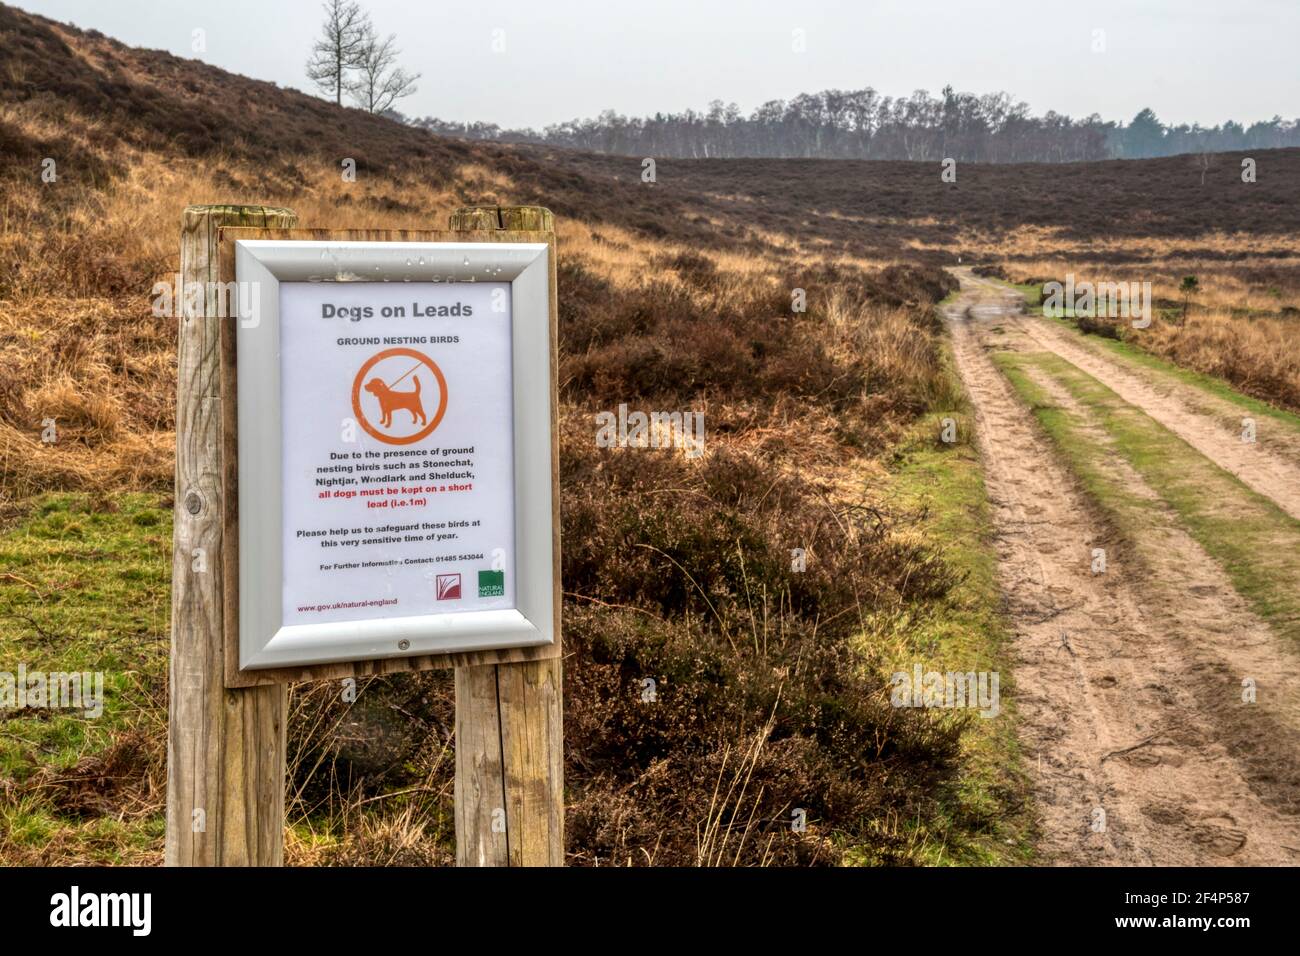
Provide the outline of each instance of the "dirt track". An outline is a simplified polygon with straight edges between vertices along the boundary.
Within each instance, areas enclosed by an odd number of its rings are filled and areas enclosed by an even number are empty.
[[[1107,386],[1129,404],[1133,404],[1257,492],[1270,499],[1290,515],[1300,520],[1300,439],[1264,418],[1255,420],[1257,435],[1253,444],[1241,441],[1242,419],[1248,414],[1238,407],[1208,395],[1193,387],[1145,376],[1140,370],[1123,365],[1078,341],[1079,336],[1051,322],[1024,318],[1015,323],[1043,350],[1054,352]]]
[[[993,347],[1055,352],[1101,380],[1207,455],[1294,513],[1298,496],[1285,494],[1293,465],[1285,455],[1242,455],[1237,434],[1224,441],[1224,425],[1188,399],[1170,395],[1069,338],[1074,334],[1021,314],[1018,294],[961,270],[962,295],[944,309],[951,324],[957,363],[972,400],[997,537],[1001,579],[1015,639],[1015,702],[1042,829],[1039,847],[1043,862],[1061,864],[1300,864],[1300,656],[1283,646],[1237,594],[1223,571],[1183,529],[1170,508],[1154,507],[1150,525],[1126,536],[1140,544],[1121,546],[987,353]],[[1158,502],[1158,495],[1116,454],[1103,463],[1138,495]],[[1057,403],[1088,419],[1069,394],[1047,379],[1035,379]],[[1261,704],[1241,704],[1242,676],[1258,675]],[[1110,554],[1106,574],[1093,574],[1089,561],[1096,546]]]

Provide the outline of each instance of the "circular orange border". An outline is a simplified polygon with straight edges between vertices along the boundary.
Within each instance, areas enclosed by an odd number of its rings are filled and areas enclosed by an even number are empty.
[[[368,434],[385,443],[399,445],[410,444],[425,438],[435,430],[445,414],[448,397],[446,381],[438,365],[426,355],[413,349],[405,348],[392,348],[380,352],[370,358],[362,365],[355,378],[352,390],[352,406],[359,423]],[[435,414],[425,428],[419,432],[405,437],[388,436],[376,430],[367,419],[361,408],[360,395],[363,381],[367,372],[380,361],[395,356],[405,356],[414,358],[427,365],[434,373],[440,388],[440,404]]]

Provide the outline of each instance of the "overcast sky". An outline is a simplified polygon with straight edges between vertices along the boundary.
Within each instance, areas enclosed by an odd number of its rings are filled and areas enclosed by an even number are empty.
[[[404,66],[423,74],[418,93],[398,104],[407,115],[535,127],[612,108],[629,116],[704,107],[713,98],[737,102],[745,112],[767,100],[830,88],[874,87],[885,95],[906,95],[921,88],[936,92],[948,83],[970,93],[1005,90],[1040,113],[1046,110],[1127,120],[1148,105],[1167,123],[1245,121],[1300,115],[1300,76],[1294,47],[1300,36],[1300,0],[806,0],[361,0],[380,32],[397,34]],[[322,19],[319,0],[18,0],[19,7],[142,46],[199,58],[229,71],[309,90],[302,68]],[[192,53],[192,33],[198,27],[206,33],[206,51]],[[795,52],[795,30],[803,31],[805,51]],[[493,38],[504,39],[504,52],[493,52]]]

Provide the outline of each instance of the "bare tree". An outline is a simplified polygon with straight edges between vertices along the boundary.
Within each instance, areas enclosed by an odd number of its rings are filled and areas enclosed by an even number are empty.
[[[347,87],[355,102],[372,114],[384,113],[397,99],[413,94],[416,90],[415,82],[421,75],[417,73],[412,74],[395,65],[400,52],[396,46],[396,36],[391,34],[382,41],[371,29],[367,29],[356,66],[357,76]]]
[[[321,37],[316,41],[306,67],[307,75],[325,95],[334,95],[337,104],[341,105],[343,90],[350,88],[345,75],[350,71],[359,67],[363,53],[372,34],[368,17],[356,2],[349,0],[326,0],[323,6],[326,16]]]

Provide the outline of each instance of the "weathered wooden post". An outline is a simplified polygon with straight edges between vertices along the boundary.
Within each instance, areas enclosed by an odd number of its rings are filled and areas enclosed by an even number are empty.
[[[564,862],[563,738],[562,715],[562,657],[541,660],[457,667],[455,673],[456,703],[456,774],[455,797],[457,861],[460,866],[561,866]],[[537,206],[480,206],[458,209],[449,220],[453,231],[483,232],[482,241],[520,241],[515,231],[554,232],[552,212]],[[558,453],[553,450],[553,508],[558,536],[559,494]],[[551,238],[551,315],[556,316],[555,245]],[[555,568],[555,608],[557,635],[561,604],[559,568]],[[550,358],[553,367],[557,359],[553,331]],[[558,396],[552,389],[551,404],[558,408]]]
[[[237,516],[228,498],[225,466],[235,409],[221,397],[222,323],[237,321],[224,306],[239,295],[223,297],[218,272],[218,233],[223,226],[292,227],[297,217],[288,209],[259,206],[208,205],[187,207],[183,215],[179,309],[173,576],[165,865],[173,866],[281,865],[283,854],[286,689],[284,684],[227,689],[224,681],[223,604],[229,573],[222,558],[224,536],[235,533]],[[201,294],[186,294],[198,282]]]

